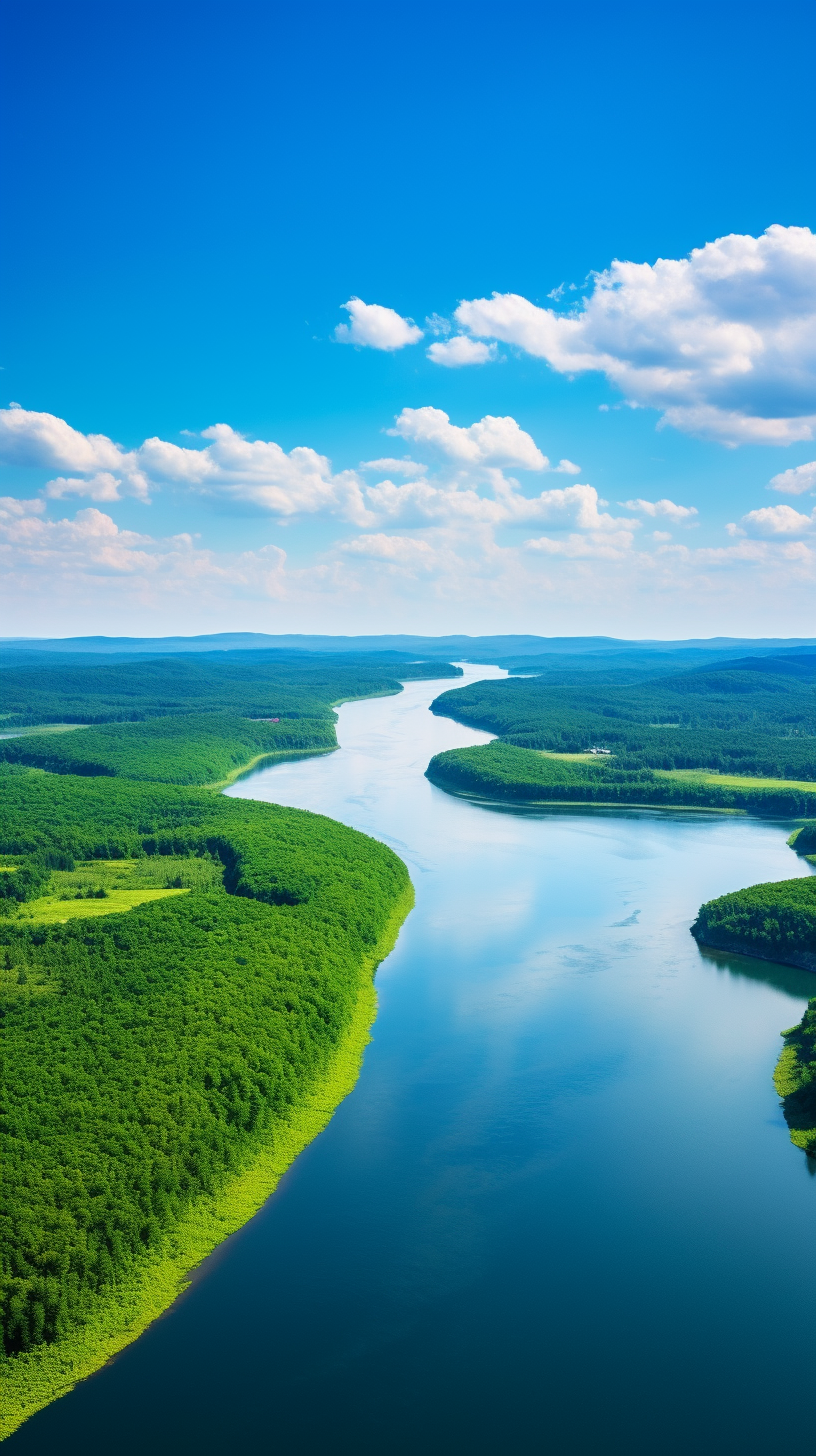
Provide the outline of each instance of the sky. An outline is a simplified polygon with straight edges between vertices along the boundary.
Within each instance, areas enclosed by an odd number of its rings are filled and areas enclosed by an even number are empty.
[[[0,389],[0,595],[4,636],[149,635],[222,631],[604,634],[628,637],[811,635],[816,553],[816,221],[812,68],[816,15],[810,3],[563,6],[545,3],[326,4],[42,3],[6,6],[4,103],[6,213]]]

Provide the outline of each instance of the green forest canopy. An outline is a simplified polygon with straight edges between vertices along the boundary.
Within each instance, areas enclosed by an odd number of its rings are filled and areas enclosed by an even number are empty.
[[[523,748],[574,753],[601,746],[613,751],[618,769],[706,769],[722,772],[816,781],[816,654],[793,654],[783,659],[744,659],[634,683],[598,683],[586,675],[571,682],[552,683],[547,677],[479,682],[439,695],[431,706],[433,711],[496,734],[506,743]]]
[[[236,662],[169,659],[111,665],[49,666],[45,654],[34,669],[7,671],[0,684],[7,723],[86,721],[96,725],[75,732],[7,738],[0,748],[0,993],[5,1053],[3,1204],[0,1216],[0,1278],[5,1357],[12,1357],[69,1334],[76,1322],[92,1321],[96,1298],[137,1269],[201,1194],[224,1187],[271,1127],[284,1124],[321,1076],[350,1023],[364,974],[394,917],[407,909],[410,883],[404,864],[384,845],[318,815],[229,798],[184,783],[211,783],[261,753],[335,747],[334,701],[400,689],[399,677],[456,675],[449,665],[380,661]],[[177,894],[124,912],[45,925],[22,915],[55,890],[89,896],[88,909],[116,878],[74,868],[117,861],[132,868],[131,881],[180,886]],[[137,872],[162,857],[169,871]]]

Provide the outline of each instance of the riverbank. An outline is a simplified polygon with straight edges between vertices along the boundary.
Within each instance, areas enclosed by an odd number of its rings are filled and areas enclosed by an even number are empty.
[[[816,813],[816,787],[809,793],[796,787],[764,788],[746,776],[741,783],[733,776],[727,784],[713,779],[676,777],[648,768],[617,768],[614,758],[556,755],[512,745],[497,739],[485,745],[450,750],[433,757],[425,773],[431,782],[448,791],[465,792],[488,799],[525,803],[591,804],[601,806],[660,807],[732,811],[798,818]]]
[[[690,932],[698,942],[721,950],[734,952],[793,966],[816,973],[816,876],[755,885],[717,898],[702,905]]]
[[[288,1122],[275,1128],[259,1148],[253,1161],[215,1197],[199,1199],[160,1251],[97,1303],[90,1319],[68,1337],[5,1361],[0,1371],[0,1440],[8,1436],[33,1414],[72,1389],[76,1383],[98,1370],[134,1340],[171,1306],[189,1284],[191,1271],[258,1212],[298,1154],[319,1134],[356,1083],[376,1012],[375,971],[395,945],[401,926],[414,904],[413,887],[409,884],[396,903],[374,950],[361,959],[358,997],[346,1035],[329,1062],[326,1071]]]

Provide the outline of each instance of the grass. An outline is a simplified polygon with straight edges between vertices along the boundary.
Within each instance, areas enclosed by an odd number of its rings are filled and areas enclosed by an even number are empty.
[[[66,924],[75,918],[96,918],[116,913],[123,913],[139,905],[166,897],[177,896],[189,893],[187,888],[163,888],[157,889],[143,888],[141,889],[108,891],[105,899],[77,899],[65,901],[53,896],[44,897],[25,903],[15,917],[15,923],[29,925]]]
[[[377,945],[361,964],[359,996],[348,1031],[322,1077],[288,1123],[277,1126],[253,1161],[218,1195],[198,1200],[159,1253],[98,1301],[92,1319],[65,1338],[4,1363],[1,1381],[0,1440],[6,1438],[34,1413],[71,1390],[78,1381],[92,1374],[138,1337],[190,1285],[189,1272],[260,1209],[295,1158],[327,1125],[335,1110],[356,1084],[378,1004],[372,978],[379,963],[389,954],[415,898],[410,884],[395,908]]]
[[[816,782],[812,781],[728,774],[698,769],[676,769],[668,770],[654,769],[653,772],[659,777],[703,784],[714,784],[724,787],[752,789],[758,788],[777,789],[796,789],[806,792],[816,792]]]
[[[136,906],[167,897],[187,893],[190,889],[201,890],[219,887],[223,880],[223,867],[208,858],[156,856],[136,860],[88,861],[81,863],[72,871],[53,871],[48,894],[23,903],[14,916],[15,923],[28,925],[65,924],[76,918],[94,918],[127,911]],[[104,889],[104,897],[93,898],[94,892]],[[13,866],[0,866],[0,872],[11,872]]]
[[[331,748],[316,748],[297,750],[283,750],[259,754],[231,771],[226,777],[216,782],[202,784],[201,787],[214,791],[219,792],[250,773],[262,765],[274,762],[289,761],[309,757],[319,756],[336,751],[336,745]],[[380,693],[372,696],[391,695]]]

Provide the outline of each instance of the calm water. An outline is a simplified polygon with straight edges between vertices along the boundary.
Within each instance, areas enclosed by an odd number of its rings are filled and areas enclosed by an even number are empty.
[[[421,777],[433,751],[487,738],[426,712],[440,685],[414,684],[401,696],[341,708],[338,754],[260,771],[230,792],[319,810],[384,839],[408,861],[418,902],[378,980],[381,1007],[359,1085],[256,1218],[209,1261],[188,1295],[114,1363],[12,1437],[9,1451],[90,1456],[213,1456],[260,1451],[290,1456],[522,1456],[765,1456],[780,1448],[813,1454],[816,1180],[789,1141],[771,1082],[781,1029],[797,1021],[816,980],[804,972],[699,951],[687,930],[700,901],[747,884],[806,872],[785,845],[787,826],[721,817],[640,812],[498,812],[446,796]],[[466,680],[497,673],[469,668]]]

